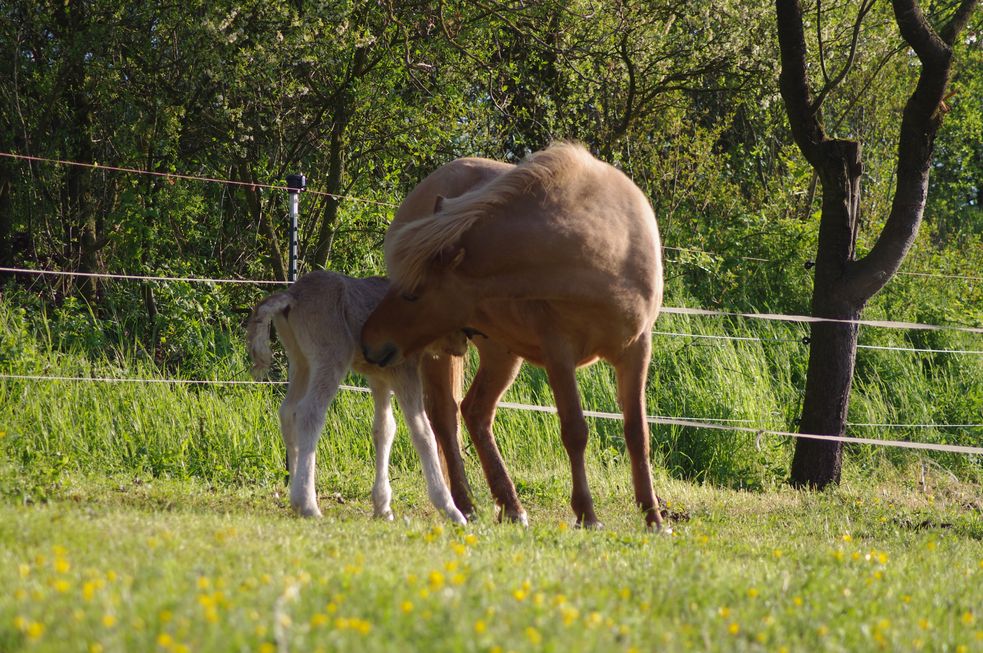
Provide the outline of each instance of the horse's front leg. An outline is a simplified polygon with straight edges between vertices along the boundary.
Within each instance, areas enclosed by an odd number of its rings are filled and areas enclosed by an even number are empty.
[[[461,406],[462,414],[475,447],[492,494],[501,509],[500,519],[528,525],[528,517],[519,500],[514,485],[509,476],[494,438],[492,427],[498,402],[518,374],[522,359],[511,353],[505,348],[485,338],[478,338],[475,343],[479,351],[480,359],[479,366],[471,386]]]
[[[448,354],[442,354],[438,356],[424,356],[420,365],[420,376],[423,388],[426,411],[445,461],[451,494],[458,509],[470,519],[475,513],[471,490],[466,477],[459,439],[458,404],[455,396],[456,386],[460,384],[462,359]]]
[[[396,426],[392,411],[390,386],[381,380],[369,377],[369,384],[372,390],[374,405],[374,417],[372,429],[375,452],[375,479],[372,490],[374,517],[392,521],[391,499],[392,493],[388,472],[392,445],[396,430]]]
[[[583,414],[575,374],[576,367],[572,357],[565,351],[556,351],[555,347],[553,351],[547,351],[546,370],[553,393],[560,421],[562,441],[570,459],[572,478],[571,506],[576,516],[578,526],[586,528],[598,528],[600,524],[596,516],[586,474],[585,455],[588,438],[588,426]]]
[[[645,391],[651,348],[651,334],[647,329],[635,343],[626,350],[615,366],[617,379],[619,401],[624,417],[624,436],[631,461],[632,477],[636,502],[642,510],[648,527],[658,529],[662,527],[660,508],[653,487],[649,458],[649,432],[646,414]]]
[[[414,446],[418,452],[430,499],[434,506],[457,524],[466,524],[467,520],[457,508],[444,481],[438,457],[435,437],[423,407],[423,395],[417,367],[407,365],[404,373],[394,380],[394,390],[403,412]]]

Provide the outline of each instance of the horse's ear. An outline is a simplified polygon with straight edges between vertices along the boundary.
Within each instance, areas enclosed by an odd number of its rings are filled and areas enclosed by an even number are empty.
[[[439,251],[434,260],[435,264],[442,269],[447,270],[451,270],[459,266],[466,256],[466,250],[459,245],[451,245]]]
[[[437,195],[435,200],[433,213],[435,214],[440,212],[442,210],[445,199],[442,195]]]

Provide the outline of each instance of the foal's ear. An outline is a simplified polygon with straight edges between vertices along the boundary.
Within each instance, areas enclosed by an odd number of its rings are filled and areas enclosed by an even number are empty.
[[[441,195],[437,195],[435,200],[433,213],[435,214],[440,212],[442,210],[444,202],[446,198]]]

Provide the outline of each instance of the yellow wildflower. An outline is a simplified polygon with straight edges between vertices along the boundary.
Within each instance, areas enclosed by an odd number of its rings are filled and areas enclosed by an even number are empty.
[[[962,623],[967,626],[971,626],[975,621],[975,617],[972,612],[967,610],[961,617]]]
[[[739,634],[740,630],[740,625],[736,622],[731,622],[728,627],[728,631],[730,634],[735,636]]]
[[[483,620],[480,619],[475,622],[474,626],[474,630],[476,634],[481,634],[485,632],[487,628],[487,623]]]
[[[114,627],[117,622],[115,615],[108,613],[102,617],[102,623],[106,628],[110,628]]]
[[[408,614],[412,612],[414,608],[414,604],[408,600],[404,600],[401,605],[401,610],[404,614]]]
[[[535,646],[538,646],[542,641],[542,636],[536,628],[530,626],[525,629],[525,633],[530,642]]]
[[[43,635],[45,628],[44,624],[37,622],[30,622],[25,630],[26,637],[31,640],[37,640]]]
[[[429,575],[428,579],[430,587],[435,591],[441,589],[444,585],[445,581],[444,576],[440,571],[434,570]]]
[[[759,590],[754,587],[752,587],[747,590],[747,596],[752,599],[756,598],[759,594]]]
[[[167,633],[161,633],[157,636],[156,641],[159,646],[163,648],[168,648],[173,642],[171,635]]]

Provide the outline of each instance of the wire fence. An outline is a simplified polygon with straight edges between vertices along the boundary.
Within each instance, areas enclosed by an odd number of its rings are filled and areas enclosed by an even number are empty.
[[[760,439],[763,435],[820,440],[976,455],[983,455],[983,447],[830,435],[808,434],[759,428],[750,420],[703,417],[675,417],[654,415],[646,417],[651,424],[753,433]],[[831,323],[892,329],[958,332],[983,335],[983,328],[949,324],[944,325],[886,320],[842,319],[790,314],[736,312],[684,307],[663,307],[662,313],[706,317],[729,317],[806,324]],[[0,152],[0,156],[12,159],[132,174],[150,175],[173,180],[185,180],[277,191],[295,190],[287,186],[91,163],[85,163],[5,152]],[[289,285],[288,281],[250,279],[219,278],[76,272],[8,267],[0,267],[0,273],[99,278],[139,281],[266,285]],[[0,374],[1,379],[26,381],[173,384],[206,386],[285,385],[287,381],[260,381],[173,379],[166,378],[150,379],[99,377]],[[799,342],[805,344],[808,340],[673,332],[655,330],[652,334],[661,336],[724,341],[744,341],[784,343]],[[961,429],[983,428],[983,424],[917,424],[847,423],[849,427]],[[983,350],[941,349],[879,345],[858,345],[859,349],[952,354],[983,354]],[[393,208],[399,205],[361,197],[307,189],[308,194],[348,200]],[[500,401],[500,408],[556,413],[556,407]],[[983,280],[981,276],[917,272],[898,272],[907,275],[975,281]],[[619,420],[623,419],[621,413],[586,410],[585,417]],[[692,253],[723,258],[720,254],[700,249],[666,246],[666,250]],[[767,263],[772,259],[736,255],[730,258]],[[372,392],[369,388],[342,384],[341,389],[356,392]]]

